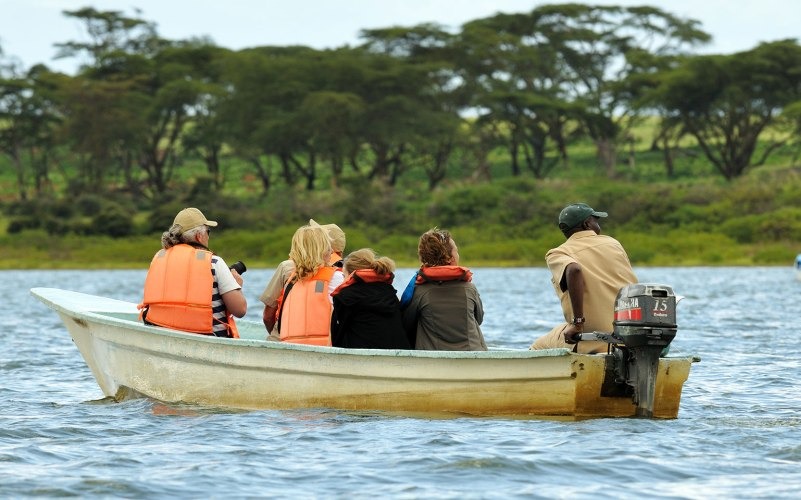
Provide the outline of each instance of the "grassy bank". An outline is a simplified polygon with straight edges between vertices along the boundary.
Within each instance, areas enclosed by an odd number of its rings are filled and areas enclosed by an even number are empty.
[[[0,237],[0,269],[144,269],[159,246],[159,235],[140,235],[122,239],[94,236],[81,237],[77,236],[51,237],[39,230],[16,235]],[[658,235],[626,231],[607,232],[621,241],[635,266],[791,266],[801,246],[784,242],[741,244],[723,235],[695,233],[689,235],[679,230]],[[459,245],[462,264],[472,267],[543,267],[545,251],[563,242],[562,234],[554,228],[553,234],[535,239],[522,238],[488,242],[474,227],[454,227],[452,231]],[[287,257],[292,225],[274,231],[244,232],[240,230],[214,231],[211,247],[229,261],[243,260],[250,268],[271,268]],[[348,250],[368,246],[394,259],[399,267],[415,267],[417,263],[416,253],[417,235],[394,235],[377,239],[369,236],[366,231],[342,226],[348,236]]]

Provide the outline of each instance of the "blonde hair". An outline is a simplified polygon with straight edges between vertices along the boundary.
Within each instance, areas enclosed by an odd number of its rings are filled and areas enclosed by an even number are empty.
[[[452,258],[452,247],[450,243],[452,239],[451,234],[446,230],[442,230],[435,227],[421,235],[418,246],[418,256],[420,261],[423,266],[428,267],[446,265],[450,263]]]
[[[378,257],[374,250],[367,248],[363,248],[354,251],[345,257],[343,264],[344,269],[348,272],[352,272],[365,269],[372,269],[378,274],[386,274],[393,273],[396,267],[394,262],[391,258],[384,256]]]
[[[326,261],[326,254],[332,250],[331,246],[331,242],[327,232],[322,227],[305,225],[299,228],[293,236],[289,256],[294,263],[295,269],[296,280],[303,280],[314,275],[319,268],[328,265]]]

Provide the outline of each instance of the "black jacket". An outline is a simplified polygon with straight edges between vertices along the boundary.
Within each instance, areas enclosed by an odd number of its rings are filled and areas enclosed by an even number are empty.
[[[331,335],[332,345],[336,347],[390,349],[413,349],[402,325],[400,307],[396,292],[391,284],[382,282],[366,283],[358,279],[354,283],[341,289],[333,298],[333,310],[331,326]]]

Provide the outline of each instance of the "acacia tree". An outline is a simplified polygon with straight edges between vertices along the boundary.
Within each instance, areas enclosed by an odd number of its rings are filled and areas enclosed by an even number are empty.
[[[129,189],[135,190],[136,182],[133,167],[133,153],[140,144],[146,129],[141,109],[146,103],[129,81],[108,81],[89,79],[79,75],[75,77],[64,77],[59,86],[61,109],[64,119],[61,131],[62,136],[77,160],[79,186],[96,191],[104,188],[107,178],[114,173],[121,173]]]
[[[378,95],[376,104],[379,108],[389,105],[397,121],[393,129],[384,129],[384,138],[389,137],[402,142],[396,150],[398,154],[392,157],[389,184],[394,185],[400,174],[406,169],[416,165],[427,175],[429,188],[433,189],[446,177],[448,164],[456,144],[461,141],[461,129],[462,121],[459,114],[468,101],[463,86],[457,83],[459,76],[456,70],[453,43],[454,37],[438,25],[426,23],[409,28],[399,27],[362,31],[361,36],[366,41],[363,47],[371,53],[384,55],[395,59],[399,63],[388,67],[397,89],[386,88],[385,95]],[[366,137],[374,137],[369,142],[378,159],[386,148],[377,134],[373,134],[375,123],[366,127]],[[381,165],[377,162],[374,167],[373,172],[381,172]]]
[[[41,195],[50,182],[49,175],[51,164],[56,155],[57,139],[57,128],[61,118],[56,106],[54,90],[56,75],[52,74],[45,66],[39,65],[35,66],[22,75],[18,65],[11,63],[7,65],[0,65],[0,152],[8,157],[15,172],[18,194],[21,201],[27,199],[31,184],[36,195]]]
[[[790,164],[795,164],[801,156],[801,99],[796,101],[785,106],[780,117],[780,122],[783,127],[791,132],[791,141],[794,145],[794,153]]]
[[[140,149],[140,164],[158,193],[164,192],[183,149],[194,149],[200,153],[216,187],[222,184],[219,157],[223,142],[222,128],[217,115],[217,110],[227,95],[221,81],[220,61],[229,51],[217,47],[207,40],[198,39],[187,41],[178,41],[162,48],[152,56],[153,73],[144,92],[149,101],[146,117],[148,125],[147,139]]]
[[[364,102],[358,95],[348,92],[324,91],[313,91],[305,97],[298,110],[299,114],[298,119],[304,123],[309,134],[309,139],[322,158],[330,163],[332,175],[332,187],[336,187],[343,173],[347,159],[355,156],[359,146],[358,132],[360,128],[359,124],[364,112]],[[307,183],[307,188],[313,187]]]
[[[459,74],[471,99],[469,104],[479,117],[476,123],[491,131],[506,130],[505,143],[510,154],[512,175],[520,175],[522,171],[521,163],[537,177],[544,177],[558,161],[567,162],[565,131],[567,110],[558,93],[562,79],[555,51],[550,45],[534,42],[530,35],[537,31],[531,16],[526,14],[498,14],[492,17],[476,20],[465,24],[454,42]]]
[[[63,98],[64,138],[77,158],[82,177],[82,183],[97,190],[110,172],[121,171],[130,189],[135,189],[137,176],[134,168],[140,161],[138,150],[145,141],[146,133],[145,109],[148,105],[146,95],[142,90],[151,66],[149,58],[159,43],[153,24],[137,18],[126,17],[119,11],[100,11],[90,7],[63,12],[65,16],[76,19],[83,24],[88,41],[72,41],[56,44],[59,50],[57,57],[63,58],[72,57],[82,61],[78,75],[64,80],[60,89]]]
[[[157,36],[156,24],[137,17],[127,17],[120,11],[99,11],[89,6],[72,11],[63,11],[64,15],[81,22],[89,39],[85,41],[71,41],[55,44],[58,50],[57,58],[75,57],[84,58],[84,68],[91,71],[97,79],[105,72],[115,73],[119,62],[125,63],[128,55],[133,54],[152,55],[168,42]]]
[[[730,180],[740,176],[750,167],[762,164],[776,149],[787,142],[789,135],[766,138],[761,153],[755,158],[760,138],[767,127],[773,123],[785,107],[801,99],[801,73],[797,70],[801,65],[801,47],[793,40],[762,44],[751,50],[730,55],[698,56],[686,59],[680,66],[658,75],[659,84],[650,95],[652,102],[663,109],[667,119],[679,124],[694,138],[705,155],[725,179]]]
[[[237,52],[230,57],[223,76],[224,84],[231,92],[220,108],[221,119],[228,131],[226,137],[238,155],[250,163],[261,183],[263,195],[267,195],[274,182],[274,175],[280,174],[287,185],[294,185],[299,174],[305,178],[307,187],[313,186],[316,175],[317,151],[300,116],[300,109],[305,98],[315,89],[314,82],[310,75],[314,74],[313,66],[319,62],[318,52],[308,47],[260,47]]]
[[[222,154],[227,132],[225,125],[219,114],[220,108],[229,95],[221,86],[212,82],[201,82],[198,97],[191,109],[190,116],[192,124],[185,132],[182,138],[183,146],[186,150],[197,152],[205,163],[208,174],[215,188],[220,190],[223,186],[225,178],[222,166]]]
[[[540,48],[540,54],[548,54],[546,71],[556,71],[555,75],[539,72],[538,77],[554,84],[544,96],[566,103],[576,112],[585,131],[595,142],[599,158],[610,176],[614,175],[616,159],[616,143],[619,137],[626,135],[636,108],[630,105],[627,89],[620,84],[634,74],[654,71],[653,62],[657,59],[641,57],[644,52],[660,56],[679,54],[709,39],[709,35],[698,28],[699,23],[694,20],[684,20],[654,7],[636,7],[600,6],[576,4],[552,4],[536,8],[530,14],[513,20],[515,42],[518,46]]]
[[[99,134],[93,141],[95,147],[79,149],[96,169],[110,168],[112,164],[120,164],[133,186],[134,178],[130,173],[133,165],[138,166],[152,195],[157,196],[166,193],[175,168],[182,136],[193,112],[203,108],[203,99],[207,98],[205,64],[210,42],[178,43],[159,38],[154,24],[137,17],[128,17],[118,11],[98,11],[92,8],[84,8],[73,11],[64,11],[66,15],[82,22],[89,37],[88,42],[70,42],[59,44],[61,57],[88,56],[88,62],[83,65],[79,75],[87,83],[86,87],[102,97],[110,92],[119,92],[120,99],[83,99],[74,104],[76,117],[101,116],[109,106],[124,113],[137,113],[136,117],[119,123],[115,128],[125,147],[114,152],[115,162],[110,161],[109,151],[100,144]],[[73,135],[75,144],[85,144],[86,139]],[[80,126],[71,126],[75,134],[80,134]]]

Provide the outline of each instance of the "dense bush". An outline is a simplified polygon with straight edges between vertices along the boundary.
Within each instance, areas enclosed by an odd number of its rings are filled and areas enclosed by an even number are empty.
[[[480,184],[460,187],[446,191],[442,191],[436,194],[430,208],[430,212],[433,218],[438,219],[443,227],[450,227],[474,223],[479,220],[483,221],[492,220],[504,198],[500,187],[490,184]]]
[[[338,187],[314,190],[281,186],[265,197],[239,182],[235,190],[218,191],[207,178],[187,179],[158,199],[136,198],[118,193],[87,192],[5,203],[3,224],[14,240],[4,239],[4,266],[15,265],[28,258],[31,265],[76,266],[123,265],[144,266],[178,211],[193,205],[221,224],[210,244],[228,259],[271,267],[287,257],[293,232],[311,217],[321,223],[336,222],[348,233],[348,251],[367,246],[407,267],[417,265],[416,244],[420,233],[436,225],[452,231],[460,248],[464,265],[543,265],[544,252],[565,240],[556,225],[558,213],[565,204],[581,200],[611,215],[601,223],[604,233],[620,239],[635,265],[783,264],[791,261],[801,249],[801,173],[792,168],[759,169],[731,183],[709,178],[632,182],[606,178],[576,166],[569,177],[540,178],[505,176],[483,183],[466,179],[441,184],[433,192],[406,184],[391,187],[383,183],[344,177]],[[16,251],[15,245],[28,246],[29,253]]]
[[[133,218],[131,212],[118,205],[108,203],[95,215],[91,218],[91,223],[87,228],[87,234],[105,235],[117,238],[128,236],[134,233],[134,229]]]
[[[333,204],[332,212],[338,224],[382,227],[390,231],[407,229],[408,213],[403,211],[401,200],[402,194],[397,190],[383,183],[358,179],[349,179],[342,188],[335,191],[338,199]],[[319,219],[321,215],[314,215],[315,220]]]
[[[29,229],[35,229],[40,227],[40,220],[37,218],[29,216],[22,216],[18,217],[15,217],[11,219],[6,229],[9,234],[15,234],[19,233],[24,230]]]
[[[75,199],[75,206],[82,215],[89,216],[93,216],[99,213],[103,206],[106,200],[101,196],[97,194],[82,194]]]

